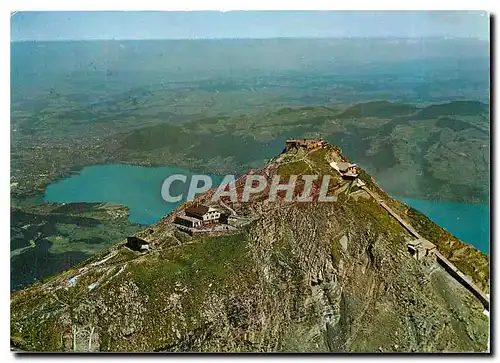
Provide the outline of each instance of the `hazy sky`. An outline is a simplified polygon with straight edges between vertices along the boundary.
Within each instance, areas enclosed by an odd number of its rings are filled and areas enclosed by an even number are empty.
[[[11,40],[82,40],[105,39],[174,39],[207,38],[263,38],[286,37],[470,37],[484,39],[489,39],[489,21],[488,14],[483,12],[422,12],[381,12],[340,12],[328,11],[306,12],[302,11],[258,12],[254,11],[220,12],[130,12],[22,12],[14,14],[11,18]]]

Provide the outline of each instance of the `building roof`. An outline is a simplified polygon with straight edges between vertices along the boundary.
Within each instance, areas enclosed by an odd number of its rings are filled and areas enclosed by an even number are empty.
[[[183,215],[185,216],[177,216],[176,218],[192,222],[193,224],[200,223],[202,222],[199,219],[187,216]]]
[[[194,214],[192,215],[202,216],[206,214],[209,210],[209,207],[200,204],[192,207],[188,207],[185,211],[185,213]]]
[[[324,141],[321,139],[307,139],[305,138],[301,139],[289,138],[291,139],[287,139],[286,143],[305,143],[303,144],[310,143],[320,143]]]
[[[352,164],[347,162],[336,162],[336,164],[338,168],[341,172],[343,172],[347,171],[348,168],[356,166],[356,164]]]
[[[352,177],[356,178],[358,175],[357,173],[353,173],[349,171],[349,172],[344,173],[343,176],[346,177]]]
[[[149,243],[149,242],[137,237],[133,236],[129,237],[127,237],[127,244],[129,245],[133,244],[142,245],[148,245]]]
[[[420,246],[426,249],[432,249],[436,247],[433,243],[426,239],[422,238],[412,241],[414,242],[411,243],[415,246]]]

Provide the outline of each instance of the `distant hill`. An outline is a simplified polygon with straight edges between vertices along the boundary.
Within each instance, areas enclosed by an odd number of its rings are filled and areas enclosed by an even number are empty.
[[[373,117],[388,118],[398,116],[407,115],[417,111],[416,107],[411,105],[400,103],[396,103],[388,101],[369,101],[371,102],[359,103],[354,105],[346,109],[344,112],[336,117],[342,118],[359,117]]]
[[[477,101],[454,101],[447,103],[430,105],[420,110],[415,117],[418,119],[430,119],[437,118],[441,116],[452,116],[456,115],[465,116],[473,116],[485,113],[488,113],[489,106],[481,102]]]

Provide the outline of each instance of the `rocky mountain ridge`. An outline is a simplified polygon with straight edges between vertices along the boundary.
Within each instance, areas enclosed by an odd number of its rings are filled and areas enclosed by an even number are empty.
[[[407,245],[412,239],[407,231],[364,191],[353,185],[342,189],[345,183],[330,165],[331,161],[346,160],[338,148],[331,146],[310,152],[290,151],[273,158],[263,169],[250,171],[267,177],[314,174],[332,174],[331,193],[338,193],[338,201],[329,203],[271,202],[256,193],[249,202],[232,203],[224,201],[245,223],[233,234],[191,237],[177,230],[172,222],[189,204],[183,205],[154,225],[135,235],[151,244],[147,253],[133,252],[122,243],[43,283],[37,283],[11,296],[11,344],[15,349],[35,351],[123,351],[302,352],[409,352],[488,351],[489,322],[481,302],[432,259],[417,260],[408,252]],[[463,243],[422,215],[386,195],[365,171],[360,170],[359,178],[426,238],[434,243],[441,252],[486,292],[489,287],[489,257],[470,246]],[[207,203],[213,190],[198,197],[195,203]],[[237,181],[240,188],[245,179],[245,174]]]

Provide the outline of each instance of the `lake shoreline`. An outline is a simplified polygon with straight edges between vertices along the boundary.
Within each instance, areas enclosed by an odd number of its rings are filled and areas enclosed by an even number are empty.
[[[43,195],[43,201],[60,203],[81,202],[109,202],[122,204],[128,207],[130,211],[129,220],[133,223],[144,225],[154,224],[184,202],[168,203],[161,198],[161,186],[165,178],[173,174],[183,174],[189,177],[194,174],[191,170],[168,166],[140,166],[120,163],[118,164],[101,164],[84,167],[72,175],[49,184]],[[489,237],[490,223],[489,218],[490,208],[488,204],[470,203],[460,203],[452,201],[440,201],[398,196],[394,198],[420,211],[432,220],[466,243],[473,245],[483,252],[489,254]],[[214,186],[222,180],[222,176],[212,175]],[[182,188],[178,187],[177,192],[182,192]]]

